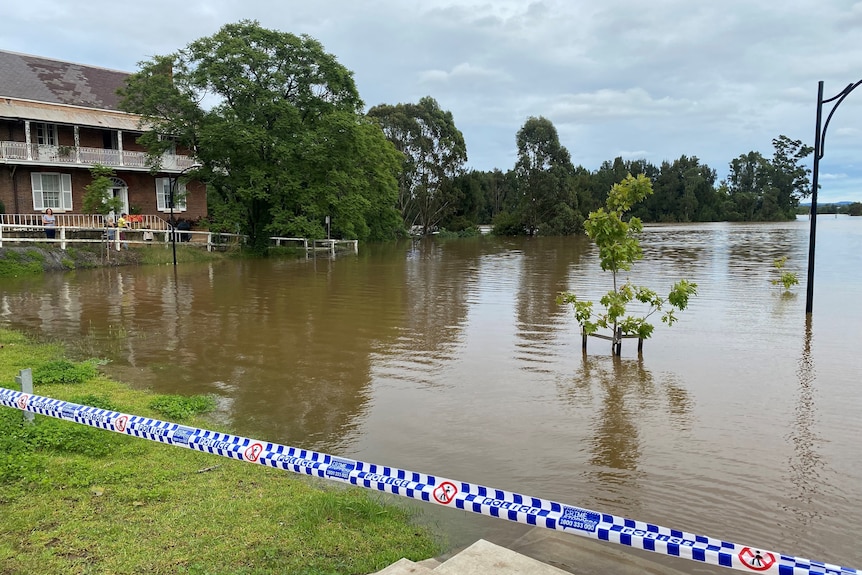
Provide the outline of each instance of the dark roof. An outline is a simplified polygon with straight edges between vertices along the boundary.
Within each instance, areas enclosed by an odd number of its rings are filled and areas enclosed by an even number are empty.
[[[0,97],[23,99],[49,103],[73,105],[106,110],[119,110],[119,101],[116,91],[123,86],[128,73],[0,50]]]

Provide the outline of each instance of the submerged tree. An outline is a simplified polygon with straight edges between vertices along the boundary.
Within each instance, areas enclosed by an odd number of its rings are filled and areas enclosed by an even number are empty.
[[[620,354],[622,337],[650,338],[655,327],[646,320],[656,312],[662,312],[661,321],[669,325],[676,321],[675,311],[685,309],[691,296],[696,294],[697,284],[681,279],[672,288],[666,297],[661,297],[653,290],[644,286],[638,286],[627,280],[623,284],[618,284],[618,273],[630,270],[634,262],[642,258],[642,252],[637,236],[643,229],[641,220],[633,216],[626,222],[624,218],[634,205],[652,193],[651,181],[641,173],[635,178],[629,174],[623,181],[612,187],[607,199],[606,206],[590,213],[584,225],[587,235],[594,240],[599,249],[599,259],[602,270],[612,272],[613,288],[599,300],[602,310],[594,312],[594,302],[580,299],[572,292],[560,293],[557,303],[571,305],[584,335],[584,350],[587,335],[595,335],[611,341],[613,353]],[[628,315],[627,306],[635,300],[647,307],[641,315]],[[611,330],[610,337],[597,334],[599,328]]]
[[[779,285],[783,286],[785,293],[789,295],[792,287],[799,284],[799,279],[796,273],[785,269],[785,265],[787,261],[787,255],[774,259],[773,266],[779,276],[771,280],[772,284],[777,286]]]

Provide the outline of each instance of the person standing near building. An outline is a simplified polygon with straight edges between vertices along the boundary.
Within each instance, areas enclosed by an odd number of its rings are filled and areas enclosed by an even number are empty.
[[[56,234],[56,219],[51,208],[48,208],[42,216],[42,222],[45,230],[45,234],[47,239],[54,239]]]
[[[120,241],[124,241],[126,239],[126,235],[124,231],[128,226],[127,213],[122,213],[120,217],[117,221],[117,225],[119,236]],[[127,247],[124,243],[123,248]]]
[[[114,241],[116,232],[116,226],[115,222],[113,218],[109,216],[106,221],[106,236],[108,241]]]
[[[117,228],[120,233],[120,240],[126,239],[126,234],[123,230],[127,228],[129,224],[129,220],[127,218],[127,214],[122,213],[117,221]]]

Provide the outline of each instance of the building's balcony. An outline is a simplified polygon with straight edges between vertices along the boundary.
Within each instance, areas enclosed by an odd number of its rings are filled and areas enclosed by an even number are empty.
[[[151,168],[147,163],[147,156],[145,152],[68,146],[60,146],[33,144],[28,145],[24,142],[0,141],[0,163],[60,167],[72,165],[78,167],[89,168],[97,164],[109,167],[138,171],[147,171]],[[164,154],[161,163],[161,170],[165,172],[181,171],[190,167],[195,163],[191,156]]]

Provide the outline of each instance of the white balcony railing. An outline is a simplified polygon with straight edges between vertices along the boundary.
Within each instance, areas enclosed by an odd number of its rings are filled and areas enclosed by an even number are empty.
[[[55,217],[56,227],[85,228],[104,228],[106,224],[106,215],[94,214],[57,213]],[[34,214],[0,214],[0,225],[25,228],[33,226],[43,229],[41,212]],[[157,230],[170,230],[170,223],[159,216],[147,214],[148,215],[136,215],[131,217],[134,221],[130,223],[130,228],[135,228]]]
[[[0,162],[7,163],[29,163],[43,165],[58,165],[69,164],[84,167],[90,167],[96,164],[112,167],[136,169],[148,169],[146,153],[137,151],[116,150],[84,147],[58,146],[33,144],[28,145],[24,142],[0,141]],[[164,171],[179,171],[194,165],[194,159],[189,156],[170,154],[165,154],[162,159],[161,166]]]

